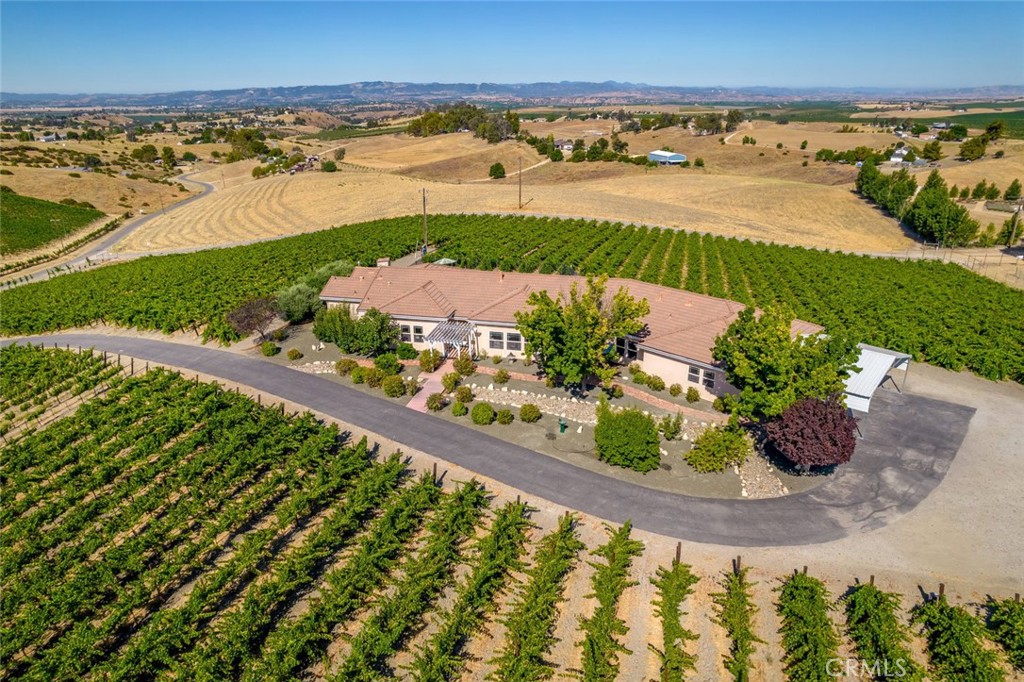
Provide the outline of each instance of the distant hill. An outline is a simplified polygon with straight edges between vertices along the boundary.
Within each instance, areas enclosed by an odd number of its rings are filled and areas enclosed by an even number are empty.
[[[234,108],[259,105],[270,106],[387,102],[430,103],[458,100],[515,104],[571,104],[575,105],[649,103],[848,101],[876,99],[947,99],[968,100],[1008,99],[1024,96],[1024,86],[998,86],[940,89],[846,88],[707,87],[657,86],[640,83],[602,82],[548,82],[513,84],[479,83],[406,83],[371,81],[348,84],[251,88],[143,94],[34,94],[0,93],[0,107],[70,106],[75,107],[174,107]]]

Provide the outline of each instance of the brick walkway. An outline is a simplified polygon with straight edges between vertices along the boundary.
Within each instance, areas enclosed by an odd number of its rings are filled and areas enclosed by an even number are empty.
[[[422,383],[418,392],[411,398],[406,407],[415,411],[423,413],[428,412],[426,405],[427,398],[434,393],[444,392],[441,377],[446,373],[452,371],[452,366],[450,361],[446,360],[433,373],[422,373],[418,376],[426,382]]]

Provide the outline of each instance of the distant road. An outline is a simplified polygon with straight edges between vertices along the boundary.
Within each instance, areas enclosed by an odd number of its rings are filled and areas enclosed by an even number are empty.
[[[137,229],[154,219],[166,213],[177,209],[205,196],[214,190],[214,185],[209,183],[192,179],[193,173],[178,176],[177,180],[192,183],[201,187],[200,193],[189,197],[168,207],[161,211],[130,219],[119,228],[88,245],[85,251],[67,260],[57,260],[40,265],[41,269],[31,274],[26,276],[28,281],[22,281],[18,285],[32,282],[43,281],[50,278],[49,270],[59,266],[75,268],[86,264],[87,259],[95,261],[105,255],[110,248]],[[17,272],[11,276],[18,277]]]

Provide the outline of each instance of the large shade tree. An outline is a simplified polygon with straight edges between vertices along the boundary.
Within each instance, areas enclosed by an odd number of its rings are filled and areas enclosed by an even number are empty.
[[[770,306],[759,315],[753,308],[747,307],[716,341],[712,354],[715,359],[723,363],[727,381],[739,391],[738,395],[723,396],[727,409],[738,416],[757,421],[772,419],[779,416],[791,405],[803,398],[824,398],[843,391],[843,381],[857,356],[856,348],[848,338],[838,334],[800,335],[794,337],[791,331],[794,315],[784,307]]]
[[[583,290],[573,282],[568,298],[560,295],[553,300],[546,290],[531,293],[526,301],[532,308],[516,313],[517,325],[526,343],[526,351],[534,356],[549,376],[560,377],[566,385],[581,385],[594,375],[602,382],[610,381],[615,371],[607,351],[609,346],[615,339],[638,334],[644,329],[644,318],[650,310],[647,300],[633,298],[625,288],[621,288],[610,300],[606,299],[607,275],[596,279],[589,277]]]

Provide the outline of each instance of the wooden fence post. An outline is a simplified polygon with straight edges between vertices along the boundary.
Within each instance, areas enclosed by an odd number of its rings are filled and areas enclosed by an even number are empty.
[[[875,576],[873,575],[871,575],[869,579],[869,584],[872,586],[874,586],[875,580]]]
[[[944,595],[945,587],[944,583],[939,583],[939,596],[941,599]]]

